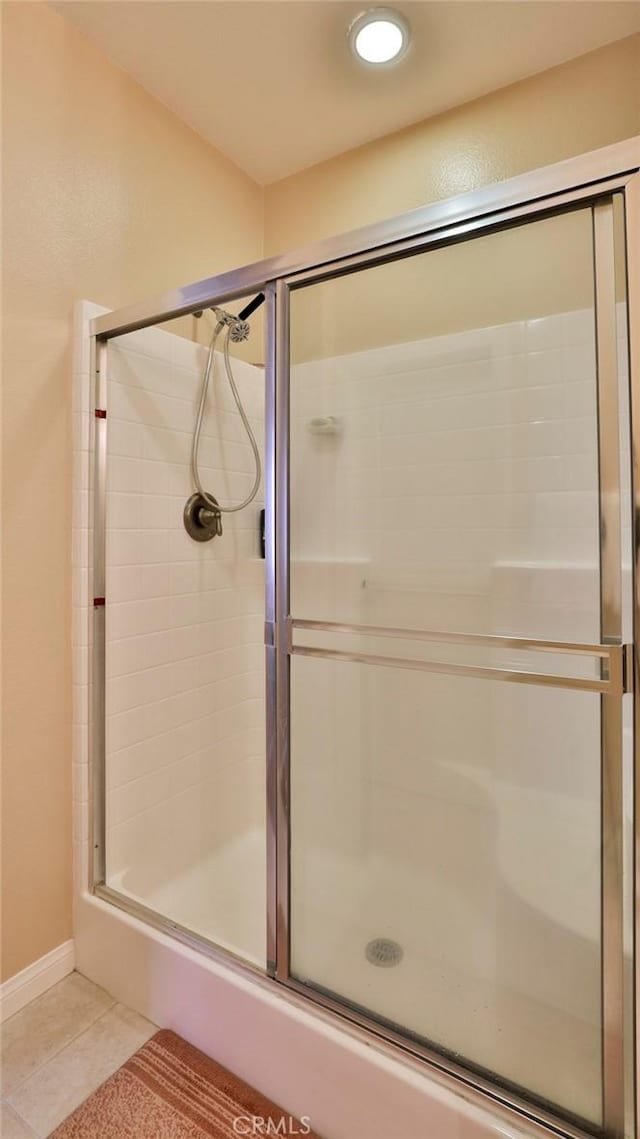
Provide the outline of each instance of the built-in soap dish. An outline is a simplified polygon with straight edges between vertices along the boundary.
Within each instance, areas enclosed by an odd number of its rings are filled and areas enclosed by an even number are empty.
[[[314,417],[308,421],[308,429],[311,434],[327,436],[339,436],[342,432],[342,428],[341,421],[335,416],[330,415],[326,416],[320,416]]]

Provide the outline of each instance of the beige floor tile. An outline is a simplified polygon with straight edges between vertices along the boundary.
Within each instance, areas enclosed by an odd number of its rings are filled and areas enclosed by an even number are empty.
[[[1,1034],[2,1095],[6,1098],[39,1068],[115,1004],[113,998],[78,973],[73,973],[3,1023]]]
[[[39,1136],[45,1137],[138,1049],[157,1029],[153,1024],[121,1005],[116,1005],[31,1076],[10,1098],[10,1104]]]
[[[34,1139],[34,1133],[7,1104],[2,1103],[0,1107],[0,1134],[3,1139]]]

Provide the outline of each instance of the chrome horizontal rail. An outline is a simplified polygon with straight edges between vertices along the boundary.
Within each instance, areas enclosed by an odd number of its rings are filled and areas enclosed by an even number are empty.
[[[150,300],[99,316],[91,322],[91,334],[105,339],[178,317],[218,303],[228,302],[264,288],[265,283],[318,268],[324,265],[423,234],[432,233],[518,206],[571,192],[575,198],[579,187],[592,187],[598,192],[623,187],[626,178],[640,168],[640,138],[634,137],[502,182],[489,187],[483,187],[464,195],[419,207],[406,213],[258,262],[166,292]]]
[[[458,675],[518,683],[527,683],[620,695],[628,690],[628,647],[618,644],[548,641],[521,637],[364,625],[290,618],[288,624],[288,644],[290,654],[417,670],[452,675]],[[473,647],[502,648],[599,658],[608,673],[598,678],[590,678],[541,673],[525,669],[515,669],[458,663],[450,661],[427,661],[413,658],[295,644],[293,634],[296,629],[346,635],[381,637],[430,643],[455,644]]]
[[[608,676],[599,678],[586,678],[509,669],[406,658],[320,648],[290,645],[289,654],[294,655],[328,659],[340,661],[466,677],[578,690],[613,695],[622,695],[625,689],[623,659],[623,646],[612,646],[597,655],[606,657],[609,665]]]
[[[431,228],[398,241],[379,243],[366,250],[337,258],[330,262],[324,261],[286,276],[286,283],[292,289],[332,278],[418,253],[499,229],[566,210],[572,211],[581,206],[586,207],[617,191],[624,190],[631,175],[625,174],[605,181],[590,183],[572,193],[562,192],[480,213],[471,219]]]
[[[489,634],[477,634],[431,630],[408,629],[397,627],[377,626],[329,622],[294,618],[290,618],[289,628],[344,634],[367,635],[377,637],[389,637],[397,639],[472,645],[499,648],[522,649],[578,655],[594,656],[607,659],[618,646],[577,642],[565,642]]]

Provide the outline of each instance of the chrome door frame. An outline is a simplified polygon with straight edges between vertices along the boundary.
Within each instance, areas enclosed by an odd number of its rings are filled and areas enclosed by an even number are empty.
[[[290,804],[289,659],[296,654],[458,674],[562,687],[584,687],[584,681],[523,672],[498,674],[500,670],[436,664],[295,645],[292,632],[298,627],[330,630],[332,623],[297,621],[291,614],[289,600],[289,528],[288,505],[289,469],[289,315],[291,290],[503,229],[581,208],[592,208],[594,253],[594,305],[596,321],[600,503],[601,637],[600,653],[606,645],[619,647],[624,665],[630,665],[632,653],[622,645],[621,518],[617,343],[614,264],[613,192],[625,192],[628,181],[607,180],[545,196],[537,201],[508,205],[493,213],[399,241],[382,249],[368,250],[293,273],[278,282],[278,327],[275,419],[277,423],[274,524],[277,528],[275,629],[278,687],[278,781],[276,813],[280,850],[289,850],[291,829]],[[622,724],[622,694],[631,691],[632,677],[620,675],[619,687],[601,691],[602,745],[602,871],[603,1133],[618,1139],[625,1135],[624,1036]],[[279,912],[275,976],[283,983],[333,1009],[349,1004],[348,998],[323,993],[291,976],[289,923],[281,913],[289,908],[289,867],[283,867],[281,857],[277,861]],[[488,1079],[482,1072],[473,1079],[468,1068],[445,1058],[440,1051],[416,1042],[412,1048],[430,1061],[486,1090]],[[357,1023],[373,1027],[388,1039],[398,1039],[401,1034],[378,1023],[374,1015],[350,1006],[349,1013]],[[502,1094],[511,1106],[523,1107],[523,1089],[503,1089]],[[529,642],[529,648],[567,652],[567,646]],[[527,1098],[528,1112],[540,1121],[550,1121],[547,1108],[538,1114]],[[403,630],[366,630],[382,636],[407,635]],[[437,641],[438,633],[413,631],[408,635]],[[365,632],[364,628],[333,625],[334,631]],[[469,636],[458,640],[471,644],[485,639]]]
[[[166,932],[257,979],[258,970],[105,885],[105,689],[104,576],[105,575],[104,519],[106,498],[106,346],[110,338],[264,290],[267,296],[265,507],[267,512],[265,650],[267,672],[268,915],[267,914],[268,972],[280,992],[339,1014],[353,1031],[395,1053],[429,1063],[452,1086],[516,1112],[560,1134],[575,1136],[589,1133],[582,1121],[571,1121],[389,1029],[359,1011],[304,987],[289,976],[289,737],[288,737],[288,672],[292,644],[288,610],[288,304],[289,289],[308,281],[341,275],[357,266],[386,262],[518,223],[520,221],[610,199],[617,190],[625,196],[632,430],[633,443],[634,658],[640,633],[640,136],[293,252],[207,279],[151,300],[96,318],[91,323],[96,409],[105,411],[96,421],[93,488],[94,545],[93,542],[94,608],[90,753],[93,816],[91,820],[89,877],[91,891]],[[624,1132],[620,1086],[614,1088],[618,1062],[609,1063],[605,1134],[618,1139]],[[609,1056],[620,1046],[621,970],[610,970],[604,989],[610,993],[611,1014],[607,1023],[615,1024]],[[635,818],[640,818],[640,670],[635,659]],[[620,905],[615,905],[608,913],[608,944],[620,944]],[[619,644],[614,606],[603,627],[603,649]],[[615,687],[630,680],[627,651],[621,652]],[[640,883],[640,839],[636,820],[634,835],[635,880]],[[640,1024],[640,973],[635,955],[635,1019]],[[616,851],[621,811],[614,804],[609,809]],[[619,879],[615,858],[609,859],[608,882]],[[634,910],[634,941],[640,936],[640,906]],[[638,1055],[633,1060],[638,1082]]]
[[[635,1078],[635,1135],[640,1137],[640,174],[636,174],[626,184],[624,194],[625,222],[625,236],[629,369],[631,433],[631,486],[632,520],[634,678],[634,765],[632,922],[633,954],[632,970],[633,984],[632,1040],[629,1045],[633,1050],[633,1070]]]
[[[468,225],[468,232],[487,224],[487,219],[513,207],[538,210],[542,203],[569,192],[576,198],[583,193],[587,196],[596,185],[604,189],[622,189],[640,168],[640,138],[634,137],[512,178],[456,197],[424,206],[364,227],[163,293],[145,302],[125,307],[91,320],[91,334],[99,339],[107,339],[196,312],[203,308],[226,303],[263,289],[267,284],[359,254],[366,254],[421,235],[444,235],[451,229]]]

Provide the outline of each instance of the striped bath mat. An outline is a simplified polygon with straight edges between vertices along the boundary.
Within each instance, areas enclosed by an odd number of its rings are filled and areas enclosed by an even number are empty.
[[[245,1083],[169,1030],[161,1030],[152,1038],[55,1130],[49,1139],[205,1139],[235,1139],[239,1137],[270,1136],[279,1139],[304,1136],[317,1139],[307,1118],[295,1119]]]

